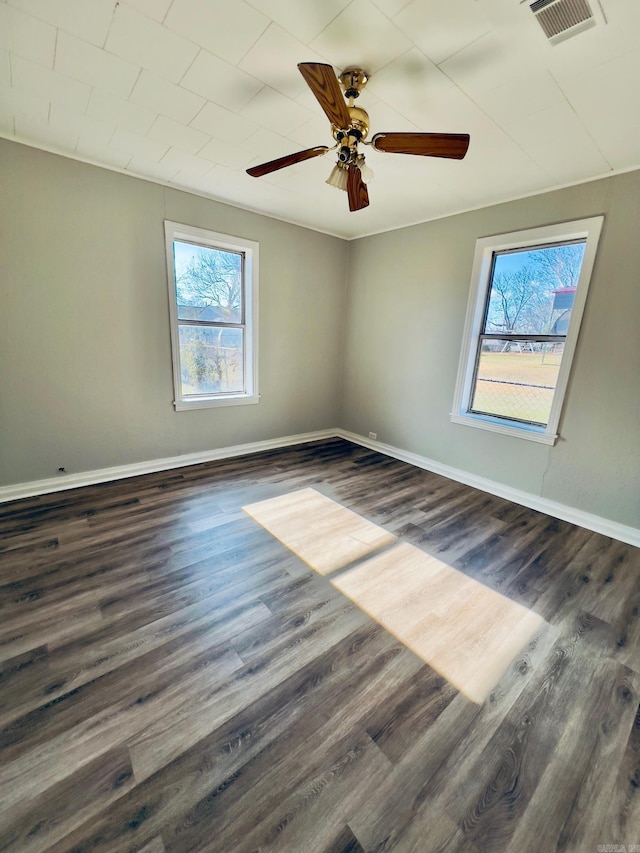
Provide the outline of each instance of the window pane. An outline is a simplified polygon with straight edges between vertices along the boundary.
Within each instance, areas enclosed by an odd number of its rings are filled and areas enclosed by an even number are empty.
[[[207,327],[180,325],[179,330],[182,394],[186,396],[206,394],[244,392],[243,330],[238,328]]]
[[[196,319],[214,322],[243,323],[242,257],[239,253],[174,241],[173,243],[178,312],[179,319]]]
[[[521,250],[494,254],[494,265],[484,330],[488,333],[566,334],[579,278],[586,242],[560,244],[533,250]]]
[[[546,426],[548,421],[564,347],[562,343],[502,341],[484,341],[480,355],[476,380],[471,407],[471,411]]]

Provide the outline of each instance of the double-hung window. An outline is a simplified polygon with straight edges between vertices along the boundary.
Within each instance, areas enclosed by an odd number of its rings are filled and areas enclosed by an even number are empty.
[[[178,410],[258,402],[257,369],[258,243],[178,223],[165,221],[174,386],[174,406]]]
[[[603,219],[596,217],[481,239],[477,241],[458,378],[451,418],[454,422],[550,444],[555,443],[559,421]]]

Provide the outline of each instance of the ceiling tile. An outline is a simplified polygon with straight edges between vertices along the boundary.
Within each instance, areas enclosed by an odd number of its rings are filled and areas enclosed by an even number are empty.
[[[107,145],[103,145],[97,142],[80,138],[76,147],[76,152],[80,157],[99,164],[103,164],[121,169],[127,165],[131,158],[130,154]]]
[[[159,22],[163,22],[167,12],[171,4],[172,0],[126,0],[127,5],[131,6],[138,11]]]
[[[15,122],[13,114],[4,109],[5,105],[4,105],[2,96],[0,93],[0,133],[9,136],[15,136]]]
[[[205,51],[201,50],[196,59],[184,77],[181,86],[231,110],[240,111],[257,93],[262,88],[263,84],[248,74]]]
[[[320,145],[333,146],[335,142],[331,134],[331,126],[327,119],[322,114],[311,118],[302,125],[288,134],[288,138],[292,140],[292,144],[295,148],[296,144],[304,148],[314,147]]]
[[[309,119],[311,115],[306,108],[266,85],[241,112],[244,116],[270,129],[280,133],[286,135]]]
[[[388,215],[392,213],[399,218],[409,216],[411,220],[418,221],[437,215],[439,210],[445,205],[450,209],[459,210],[465,207],[465,200],[446,187],[441,186],[433,180],[417,180],[414,173],[398,175],[394,171],[393,180],[388,180],[388,176],[377,173],[369,188],[371,205],[377,208],[384,207]]]
[[[162,77],[176,83],[180,80],[193,61],[198,51],[197,46],[172,32],[154,20],[121,3],[116,8],[105,46],[107,50],[119,56],[158,74]]]
[[[446,132],[478,134],[484,133],[485,129],[493,127],[493,123],[467,95],[455,86],[451,86],[447,89],[434,94],[424,102],[417,96],[414,104],[402,104],[409,120],[413,122],[421,131],[430,132]],[[378,116],[378,105],[372,112],[375,117],[374,130],[396,130],[395,126],[382,128]]]
[[[48,99],[37,95],[28,95],[21,91],[16,90],[7,86],[3,86],[0,90],[0,115],[9,115],[13,119],[14,116],[20,116],[24,118],[31,118],[39,124],[45,124],[48,120],[50,108],[50,103]]]
[[[415,132],[425,129],[403,116],[383,101],[378,101],[369,111],[371,123],[370,139],[375,133],[384,131],[399,132]]]
[[[77,133],[72,128],[59,127],[53,128],[48,122],[42,123],[30,116],[15,116],[15,133],[17,137],[29,139],[38,143],[47,148],[71,154],[74,150],[78,140]]]
[[[578,180],[588,174],[604,174],[610,167],[569,104],[562,103],[505,126],[507,132],[525,152],[556,180]]]
[[[41,20],[67,31],[96,45],[102,47],[106,38],[113,14],[114,5],[113,0],[66,0],[52,0],[10,0],[9,4]]]
[[[272,24],[249,51],[240,64],[241,68],[288,97],[295,98],[308,88],[297,67],[299,62],[323,62],[324,60],[307,46],[298,40],[277,24]]]
[[[15,56],[12,59],[12,81],[14,89],[23,91],[31,95],[45,98],[50,101],[80,112],[85,111],[91,91],[90,86],[38,65]]]
[[[309,161],[298,166],[287,167],[283,169],[272,172],[258,179],[262,184],[268,183],[294,193],[299,192],[301,184],[301,174],[304,178],[307,170],[303,167],[309,165]],[[332,169],[332,164],[326,165],[326,175],[328,176]],[[311,200],[311,191],[307,190],[307,197]],[[317,192],[318,186],[316,183],[313,191]],[[306,177],[310,177],[308,171]],[[325,183],[322,179],[319,183]]]
[[[161,162],[168,167],[175,168],[178,173],[187,173],[196,177],[203,175],[213,167],[211,161],[194,155],[190,155],[172,148],[164,155]]]
[[[230,63],[237,64],[252,46],[269,25],[269,19],[242,0],[178,0],[174,0],[165,21],[166,26]]]
[[[218,139],[228,142],[241,143],[257,129],[258,125],[246,118],[208,101],[192,121],[190,125]]]
[[[373,2],[387,17],[392,18],[395,16],[407,6],[411,3],[411,0],[373,0]]]
[[[159,116],[149,132],[148,137],[189,154],[196,154],[210,139],[209,135],[192,127],[187,126],[164,116]]]
[[[128,98],[140,72],[140,68],[115,56],[87,42],[61,31],[58,37],[56,49],[55,70],[116,96]]]
[[[0,48],[4,48],[23,58],[31,60],[49,68],[53,67],[56,38],[56,31],[54,27],[24,13],[4,3],[0,5]]]
[[[445,3],[440,0],[414,0],[394,17],[394,23],[435,63],[439,63],[448,58],[490,30],[490,25],[482,13],[482,5],[475,0],[449,0]]]
[[[171,164],[146,160],[142,158],[135,157],[130,160],[127,166],[127,170],[144,177],[149,177],[164,181],[169,181],[176,175],[178,170]]]
[[[233,169],[240,169],[246,167],[252,159],[251,154],[236,146],[214,139],[206,144],[199,152],[199,156]]]
[[[329,24],[321,34],[311,42],[311,47],[339,68],[351,65],[357,65],[366,69],[369,73],[373,73],[412,47],[412,42],[369,0],[355,0]]]
[[[188,171],[180,171],[172,178],[170,182],[173,186],[198,193],[205,193],[207,184],[207,173],[201,174],[196,173]],[[208,172],[215,168],[210,162]]]
[[[244,141],[241,147],[256,159],[256,163],[269,161],[286,155],[292,153],[292,144],[291,140],[279,134],[265,128],[261,128]]]
[[[119,151],[127,153],[132,157],[139,157],[153,161],[157,161],[161,160],[170,147],[167,144],[153,140],[145,136],[144,137],[126,130],[119,128],[116,131],[110,143],[111,147]]]
[[[626,168],[640,164],[640,101],[635,90],[637,81],[640,77],[640,51],[635,50],[618,58],[578,73],[558,75],[558,82],[575,111],[609,162],[617,168]]]
[[[132,103],[121,99],[101,90],[93,89],[87,109],[87,115],[123,128],[139,135],[145,135],[157,117],[157,112],[139,104]]]
[[[203,98],[195,94],[143,70],[137,82],[129,99],[133,104],[166,116],[182,123],[187,124],[198,114],[206,102]]]
[[[53,103],[50,110],[49,123],[56,132],[66,129],[78,136],[78,141],[88,145],[107,146],[115,131],[114,125],[99,120],[61,107]]]
[[[502,126],[563,102],[565,98],[560,88],[545,68],[540,68],[539,73],[511,77],[495,88],[487,91],[477,92],[474,96],[475,101],[487,115]]]
[[[7,88],[10,86],[11,80],[11,69],[9,52],[3,49],[0,49],[0,87]]]
[[[252,6],[270,18],[302,42],[308,43],[324,29],[340,12],[347,7],[352,0],[323,0],[323,2],[304,3],[299,0],[249,0]]]
[[[483,134],[471,134],[471,141],[467,155],[462,161],[443,161],[443,168],[439,172],[440,179],[445,186],[467,200],[468,204],[475,206],[481,203],[483,195],[493,202],[500,198],[508,199],[550,187],[553,182],[551,176],[543,169],[504,132],[494,125]]]
[[[261,179],[257,180],[250,177],[243,172],[237,173],[221,165],[216,165],[205,177],[206,192],[214,197],[227,199],[233,203],[242,204],[248,192],[251,199],[249,209],[283,218],[304,225],[304,212],[309,216],[310,199],[308,193],[303,196]],[[313,204],[316,215],[319,207]]]
[[[439,96],[446,97],[453,85],[437,66],[424,56],[418,49],[414,48],[389,64],[372,76],[362,97],[363,105],[366,104],[368,93],[372,92],[397,112],[411,119],[412,116],[423,114],[433,100]]]
[[[198,180],[197,185],[200,192],[216,197],[226,181],[228,189],[231,192],[234,186],[238,190],[238,173],[223,166],[217,165],[211,165],[209,171]],[[185,173],[180,173],[176,178],[175,183],[184,179]],[[229,173],[230,178],[225,181],[225,175],[218,172],[219,169]],[[225,197],[232,201],[233,199],[229,197],[228,193],[225,193]]]
[[[519,52],[517,43],[510,42],[492,32],[482,36],[447,60],[440,64],[440,69],[464,91],[472,96],[479,92],[492,90],[503,84],[512,77],[518,77],[539,72],[540,64],[538,57],[523,51]]]

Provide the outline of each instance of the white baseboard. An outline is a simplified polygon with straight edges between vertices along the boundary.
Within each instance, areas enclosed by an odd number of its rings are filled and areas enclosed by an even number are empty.
[[[336,429],[335,435],[368,448],[453,480],[538,511],[632,545],[640,547],[640,529],[625,525],[560,503],[531,493],[519,490],[424,457],[342,429]]]
[[[91,485],[177,468],[299,444],[336,437],[336,429],[329,429],[221,448],[216,450],[199,452],[77,473],[62,475],[58,477],[0,487],[0,503]]]
[[[24,483],[0,487],[0,503],[156,472],[315,441],[338,437],[472,487],[615,539],[640,547],[640,529],[625,525],[470,473],[402,449],[338,428],[334,428],[189,454],[106,468]]]

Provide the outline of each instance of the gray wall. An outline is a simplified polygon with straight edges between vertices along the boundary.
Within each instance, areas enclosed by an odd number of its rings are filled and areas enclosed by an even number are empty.
[[[54,477],[60,465],[72,473],[273,438],[337,425],[347,242],[164,187],[0,140],[0,485]],[[260,242],[260,290],[259,345],[261,402],[257,405],[174,412],[163,225],[164,218],[254,240]]]
[[[640,174],[635,172],[351,242],[341,426],[361,435],[376,431],[378,440],[463,470],[634,527],[640,523]],[[450,418],[476,239],[481,237],[604,213],[605,221],[562,417],[558,444],[551,447],[451,423]]]
[[[60,465],[73,473],[340,426],[359,434],[377,433],[379,440],[462,470],[626,524],[640,526],[640,285],[640,171],[348,243],[269,218],[5,141],[0,139],[0,485],[54,477]],[[604,212],[605,222],[556,447],[551,447],[450,423],[451,410],[476,238]],[[174,412],[163,230],[164,218],[256,240],[260,243],[260,405]]]

